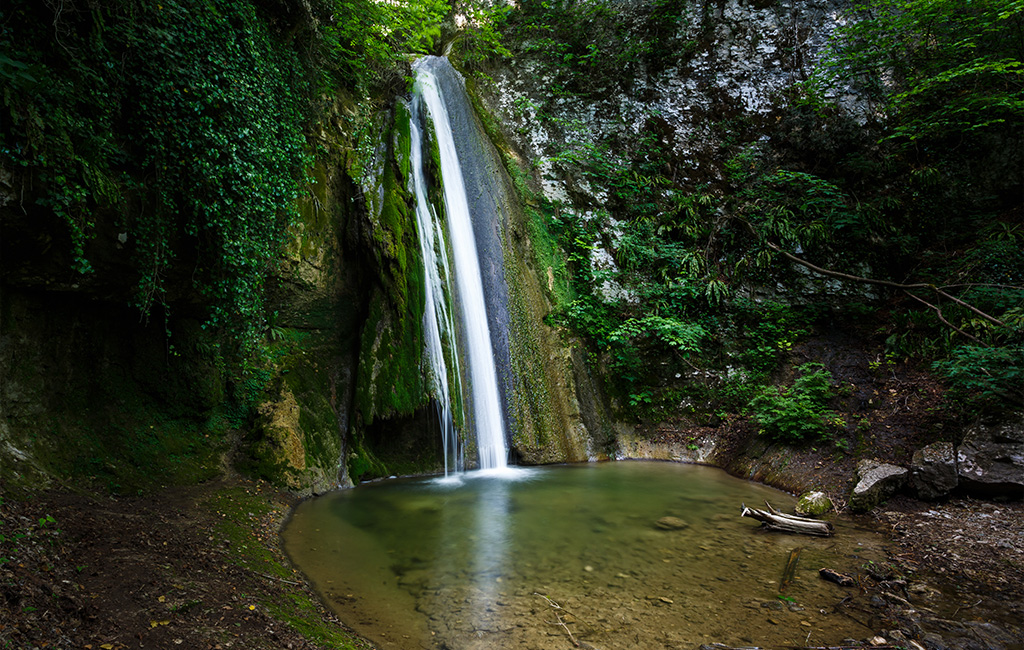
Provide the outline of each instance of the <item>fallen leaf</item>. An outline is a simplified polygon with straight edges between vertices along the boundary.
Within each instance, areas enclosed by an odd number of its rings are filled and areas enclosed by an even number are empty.
[[[166,598],[166,597],[162,595],[160,596],[159,596],[157,600],[160,602],[165,602]]]

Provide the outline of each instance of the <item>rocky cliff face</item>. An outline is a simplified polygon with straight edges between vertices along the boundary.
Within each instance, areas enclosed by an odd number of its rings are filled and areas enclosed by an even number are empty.
[[[548,199],[568,205],[585,205],[588,201],[600,203],[602,198],[553,157],[571,143],[596,143],[606,138],[652,133],[671,145],[680,163],[679,178],[694,185],[721,177],[723,160],[717,155],[731,129],[740,124],[761,125],[789,103],[786,93],[795,82],[806,80],[834,29],[844,21],[843,12],[850,4],[843,0],[829,0],[761,2],[732,0],[683,3],[674,33],[663,37],[677,41],[678,49],[657,70],[648,66],[624,79],[614,69],[591,81],[585,94],[551,97],[560,72],[550,58],[526,51],[493,73],[493,84],[481,84],[481,94],[502,125],[503,132],[524,158],[538,165],[534,176]],[[624,22],[646,2],[614,4]],[[852,112],[866,111],[852,94],[845,101]]]
[[[664,159],[658,173],[684,192],[711,194],[724,177],[727,161],[737,153],[737,141],[766,140],[793,99],[793,85],[807,78],[849,4],[840,0],[801,2],[618,2],[570,15],[581,35],[593,29],[597,34],[565,54],[544,40],[545,30],[557,30],[566,17],[541,13],[515,30],[514,56],[477,77],[472,87],[494,124],[493,134],[525,195],[532,195],[551,220],[568,213],[599,236],[582,244],[588,258],[574,263],[588,266],[598,286],[595,293],[607,304],[636,302],[641,299],[612,279],[620,257],[616,242],[631,225],[617,220],[608,207],[618,200],[593,172],[615,155],[642,155],[642,147],[654,144]],[[543,256],[544,236],[524,226],[516,246],[529,252],[549,304],[567,305],[566,270],[556,255]],[[863,117],[867,109],[853,94],[841,99],[852,121]],[[630,426],[621,426],[620,453],[627,453]],[[849,291],[847,286],[827,288],[838,295]],[[640,185],[650,180],[626,172]],[[559,33],[563,43],[575,37],[570,33]],[[576,368],[600,366],[581,360]],[[809,291],[821,289],[805,279]],[[601,42],[605,35],[614,46]],[[638,53],[623,56],[623,49]]]
[[[361,181],[351,179],[352,160],[336,134],[352,130],[340,119],[320,127],[321,152],[311,188],[280,264],[269,279],[273,318],[266,333],[274,361],[241,377],[225,377],[222,351],[201,325],[204,319],[184,290],[172,297],[173,314],[167,322],[140,323],[128,304],[132,283],[124,278],[117,215],[101,215],[90,253],[98,272],[80,279],[67,272],[66,256],[38,206],[25,209],[24,179],[7,170],[0,176],[4,260],[0,288],[3,330],[0,334],[0,440],[5,448],[5,474],[92,463],[112,485],[134,481],[106,458],[116,455],[204,459],[189,466],[192,477],[213,472],[226,440],[238,440],[242,465],[300,491],[319,491],[362,475],[433,470],[439,451],[420,368],[422,295],[407,175],[407,116],[397,103],[373,122],[376,155],[365,158]],[[763,2],[671,2],[670,31],[657,35],[671,50],[655,59],[641,54],[627,76],[609,68],[587,80],[586,91],[552,94],[566,71],[536,47],[523,47],[487,79],[470,77],[470,92],[485,110],[482,123],[513,175],[497,172],[497,182],[508,189],[533,187],[545,202],[601,220],[600,229],[614,234],[618,224],[597,209],[608,199],[563,152],[599,142],[654,137],[672,154],[668,172],[685,187],[695,188],[721,179],[724,147],[738,130],[752,131],[774,122],[792,84],[806,77],[847,3],[837,0]],[[509,204],[503,238],[509,286],[515,451],[522,463],[574,461],[617,454],[607,405],[595,384],[586,352],[542,320],[567,291],[557,258],[519,206]],[[595,243],[588,263],[598,270],[616,265],[608,241]],[[232,409],[233,399],[245,393],[258,396],[255,420],[243,420]],[[609,6],[629,25],[653,4],[620,3]],[[864,109],[851,98],[847,105],[853,115]],[[174,272],[187,280],[187,259]],[[602,290],[610,297],[623,290],[610,284]],[[642,38],[625,35],[624,47]]]

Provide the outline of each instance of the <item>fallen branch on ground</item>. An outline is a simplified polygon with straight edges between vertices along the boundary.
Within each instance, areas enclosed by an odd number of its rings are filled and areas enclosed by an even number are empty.
[[[819,536],[832,536],[835,532],[830,522],[784,514],[775,509],[766,502],[767,510],[754,509],[742,504],[741,517],[750,517],[762,522],[764,526],[772,530]]]

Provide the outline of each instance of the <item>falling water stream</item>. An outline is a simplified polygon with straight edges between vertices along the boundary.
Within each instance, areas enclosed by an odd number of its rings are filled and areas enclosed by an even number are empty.
[[[433,125],[439,154],[445,210],[449,233],[450,253],[454,261],[454,275],[461,315],[462,329],[469,375],[468,400],[472,417],[468,418],[476,435],[480,470],[502,470],[508,465],[504,421],[480,263],[464,178],[448,112],[434,69],[438,66],[451,66],[440,57],[425,57],[414,64],[417,75],[413,122],[417,122],[419,101],[423,104]],[[417,192],[417,202],[427,202],[425,193]],[[417,212],[429,213],[429,205],[419,205]]]
[[[423,172],[422,139],[418,117],[418,104],[414,104],[410,129],[411,135],[410,156],[413,191],[416,199],[416,221],[425,272],[425,295],[424,324],[425,354],[442,433],[445,476],[463,470],[464,463],[460,441],[455,428],[452,394],[449,381],[449,367],[458,386],[460,375],[457,354],[445,352],[455,349],[455,327],[446,296],[452,295],[450,280],[452,276],[448,261],[446,240],[443,225],[427,199],[427,187]]]

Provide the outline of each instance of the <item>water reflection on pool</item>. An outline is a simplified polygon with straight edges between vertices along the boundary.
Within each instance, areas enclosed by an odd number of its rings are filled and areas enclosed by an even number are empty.
[[[766,500],[788,512],[796,501],[782,492],[734,478],[714,468],[667,463],[622,462],[512,470],[501,476],[467,474],[457,479],[400,479],[364,485],[301,503],[283,534],[286,550],[347,624],[385,648],[520,649],[572,648],[572,638],[603,650],[634,648],[694,648],[701,643],[769,646],[834,644],[846,638],[861,638],[873,632],[834,607],[848,591],[818,578],[818,569],[826,566],[848,571],[883,557],[883,537],[836,520],[837,537],[824,539],[764,532],[754,520],[739,518],[740,503],[759,504]],[[783,570],[793,549],[802,548],[793,581],[780,591]]]

